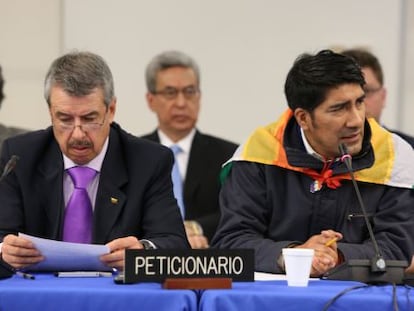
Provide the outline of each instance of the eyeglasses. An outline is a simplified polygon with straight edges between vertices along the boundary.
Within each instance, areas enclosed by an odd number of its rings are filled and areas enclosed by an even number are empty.
[[[366,87],[364,88],[365,94],[366,96],[370,96],[378,92],[384,88],[381,86],[380,86],[376,88],[372,88]]]
[[[84,132],[93,132],[98,130],[105,124],[106,115],[101,123],[95,122],[84,122],[80,124],[76,125],[74,121],[72,120],[68,121],[64,121],[60,120],[56,122],[53,122],[53,126],[62,131],[68,132],[72,132],[77,127],[78,127]]]
[[[194,99],[200,92],[199,89],[193,86],[191,86],[180,89],[169,87],[168,87],[163,90],[157,91],[152,94],[164,96],[163,97],[167,100],[171,100],[176,99],[179,93],[182,93],[185,99],[190,100]]]

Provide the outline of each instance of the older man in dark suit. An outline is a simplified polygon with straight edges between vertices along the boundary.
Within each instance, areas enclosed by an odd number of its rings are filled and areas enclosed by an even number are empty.
[[[13,154],[21,158],[14,171],[4,179],[0,187],[0,236],[2,240],[2,259],[16,268],[23,268],[42,261],[42,254],[27,240],[14,234],[21,232],[46,238],[74,242],[107,244],[111,252],[102,256],[101,261],[109,267],[124,269],[124,249],[163,248],[189,248],[177,204],[173,194],[170,174],[173,163],[173,155],[168,149],[128,134],[114,122],[116,103],[111,72],[104,60],[97,55],[86,52],[74,52],[65,55],[54,61],[45,79],[45,97],[48,103],[52,126],[44,130],[29,133],[5,140],[1,157],[2,167]],[[80,197],[83,193],[83,203],[72,204],[76,194]],[[81,185],[84,176],[87,171],[89,175],[89,181]],[[81,205],[84,210],[77,210]]]
[[[196,127],[200,104],[201,93],[200,88],[200,74],[198,65],[190,56],[178,51],[167,51],[154,57],[148,65],[146,70],[147,96],[148,106],[158,117],[158,129],[143,137],[170,147],[174,146],[180,150],[176,157],[176,161],[183,184],[183,190],[179,189],[175,194],[181,207],[188,239],[193,248],[206,248],[215,232],[220,216],[218,201],[218,196],[220,188],[219,176],[222,164],[231,157],[237,147],[234,143],[215,137],[201,133]]]

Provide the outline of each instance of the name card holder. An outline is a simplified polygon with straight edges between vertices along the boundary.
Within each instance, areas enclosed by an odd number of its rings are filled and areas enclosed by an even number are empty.
[[[196,289],[219,288],[231,288],[232,281],[254,281],[254,249],[205,249],[201,250],[185,249],[163,249],[147,250],[127,249],[125,252],[125,266],[122,284],[128,284],[142,282],[156,282],[163,283],[163,288],[174,289]]]
[[[166,289],[232,289],[232,278],[167,278],[163,283],[163,288]]]

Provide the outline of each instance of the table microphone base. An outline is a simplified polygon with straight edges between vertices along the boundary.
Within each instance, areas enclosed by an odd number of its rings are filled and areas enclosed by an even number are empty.
[[[405,270],[408,266],[408,262],[403,260],[386,260],[386,267],[385,271],[373,272],[371,268],[371,261],[367,259],[354,259],[343,263],[327,272],[322,278],[329,280],[340,280],[355,281],[372,284],[386,283],[405,284]]]

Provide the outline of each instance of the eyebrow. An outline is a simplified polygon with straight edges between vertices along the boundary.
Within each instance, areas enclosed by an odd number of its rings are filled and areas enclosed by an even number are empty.
[[[342,107],[348,105],[352,103],[352,100],[346,100],[348,101],[339,102],[329,107],[329,109],[334,109]],[[366,96],[365,93],[363,94],[357,98],[356,97],[356,102],[360,102],[364,100]]]
[[[165,89],[184,89],[192,87],[193,88],[197,88],[197,85],[193,84],[188,84],[190,85],[187,85],[181,88],[177,88],[174,86],[170,86],[168,85],[163,88]]]
[[[71,114],[60,111],[58,111],[54,114],[58,117],[76,117],[72,115]],[[78,117],[82,118],[94,116],[96,116],[100,114],[96,111],[92,111],[90,112],[85,114]]]
[[[365,93],[356,99],[358,100],[356,101],[361,101],[365,99],[366,98],[366,94]]]
[[[351,103],[352,102],[348,100],[346,101],[336,103],[329,107],[329,109],[334,109],[342,107],[347,105]]]

